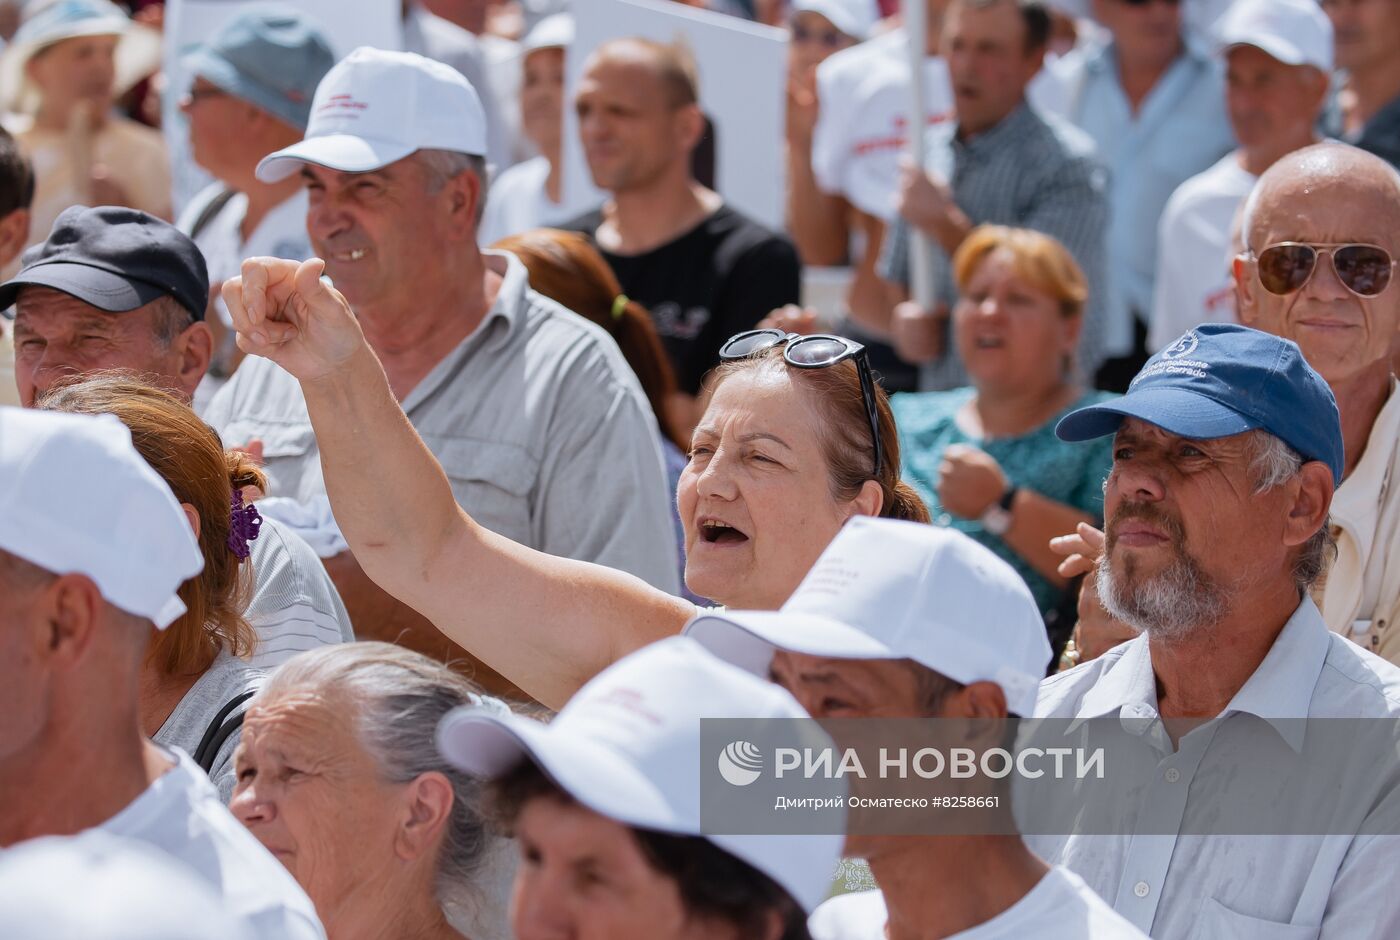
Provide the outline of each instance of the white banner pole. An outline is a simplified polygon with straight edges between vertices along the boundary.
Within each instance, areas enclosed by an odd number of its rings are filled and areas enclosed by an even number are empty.
[[[910,108],[908,114],[909,154],[915,166],[921,169],[926,166],[926,135],[927,123],[925,102],[924,65],[926,54],[927,13],[926,0],[902,0],[902,19],[906,34],[911,82]],[[925,309],[931,309],[935,303],[929,252],[930,248],[927,237],[916,227],[911,226],[910,254],[911,298]]]

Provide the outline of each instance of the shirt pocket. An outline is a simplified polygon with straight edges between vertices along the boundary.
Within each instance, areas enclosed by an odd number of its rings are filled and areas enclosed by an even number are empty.
[[[532,500],[540,473],[540,462],[520,446],[501,442],[459,438],[437,438],[429,441],[429,446],[443,467],[458,503],[474,520],[494,532],[531,547],[537,547],[533,524],[534,514]]]
[[[1195,940],[1316,940],[1321,930],[1320,926],[1291,925],[1244,915],[1232,910],[1214,898],[1208,898],[1204,904],[1191,937]]]
[[[241,448],[255,440],[262,442],[263,468],[268,478],[267,495],[290,497],[304,501],[316,493],[324,492],[314,430],[311,425],[278,425],[260,424],[254,421],[239,420],[230,423],[221,436],[226,447]]]

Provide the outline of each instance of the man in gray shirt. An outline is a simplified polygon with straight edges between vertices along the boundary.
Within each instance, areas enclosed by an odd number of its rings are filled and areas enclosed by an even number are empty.
[[[359,49],[332,69],[317,90],[306,139],[263,160],[258,175],[269,182],[299,171],[308,188],[310,240],[337,288],[347,297],[406,414],[447,472],[458,502],[480,522],[502,535],[548,553],[615,566],[672,593],[679,589],[665,480],[654,419],[637,381],[615,345],[601,330],[529,289],[523,265],[511,255],[478,250],[476,230],[485,194],[485,120],[470,83],[448,67],[413,54]],[[269,360],[251,359],[213,401],[204,417],[232,442],[261,441],[272,494],[308,499],[324,490],[317,446],[297,381]],[[433,655],[459,657],[463,654],[417,616],[371,584],[347,554],[327,562],[362,636],[399,641]]]

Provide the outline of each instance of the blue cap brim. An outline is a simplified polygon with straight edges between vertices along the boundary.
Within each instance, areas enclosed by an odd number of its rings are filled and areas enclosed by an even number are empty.
[[[38,286],[51,288],[73,296],[84,302],[107,312],[128,312],[167,295],[168,291],[158,286],[133,278],[124,277],[90,265],[68,261],[50,261],[32,265],[20,271],[14,278],[0,286],[0,309],[12,306],[24,286]]]
[[[1055,429],[1056,436],[1067,442],[1085,441],[1115,434],[1125,418],[1138,418],[1181,437],[1205,440],[1230,436],[1259,428],[1260,424],[1206,395],[1180,388],[1162,387],[1131,391],[1124,397],[1074,411],[1060,420]]]

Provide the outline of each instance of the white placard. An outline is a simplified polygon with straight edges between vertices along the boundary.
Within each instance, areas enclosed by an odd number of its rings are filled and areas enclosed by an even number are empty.
[[[716,129],[716,189],[731,206],[774,230],[783,229],[785,188],[784,127],[786,100],[786,31],[664,0],[573,0],[577,35],[568,55],[566,101],[572,102],[585,63],[592,51],[607,40],[634,36],[668,43],[682,36],[695,58],[699,70],[701,108]],[[577,121],[572,106],[566,106],[564,137],[565,187],[576,189],[590,179],[578,135]]]
[[[187,125],[177,106],[192,80],[179,65],[182,57],[196,46],[216,36],[226,23],[254,4],[258,0],[166,0],[164,71],[166,78],[166,92],[162,103],[163,123],[170,154],[176,216],[197,192],[211,182],[211,178],[192,161],[189,150]],[[402,0],[279,0],[316,20],[338,60],[362,44],[393,50],[402,49]]]

